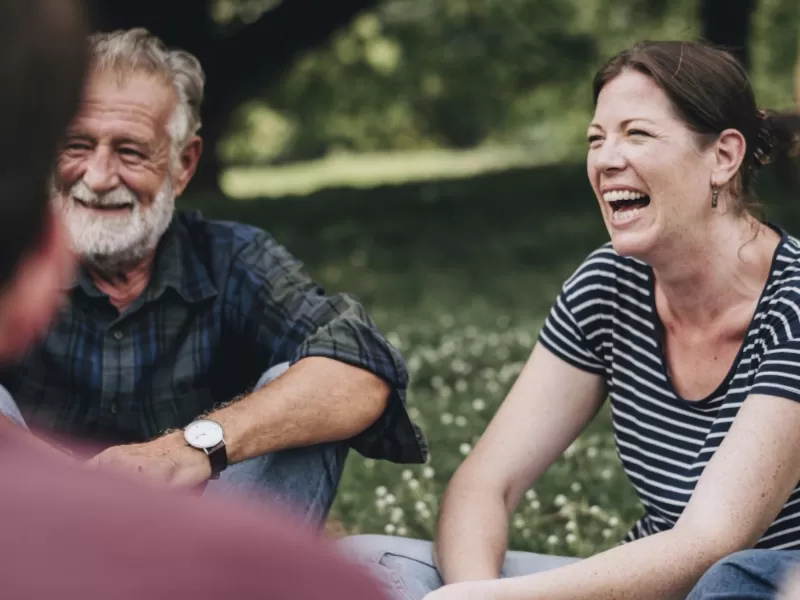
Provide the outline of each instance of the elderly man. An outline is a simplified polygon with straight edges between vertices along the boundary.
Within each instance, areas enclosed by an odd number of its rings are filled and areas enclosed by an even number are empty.
[[[183,51],[170,49],[143,29],[98,34],[90,39],[91,66],[81,108],[69,129],[58,158],[52,185],[53,202],[63,215],[82,268],[70,291],[70,303],[40,346],[2,377],[29,428],[74,437],[101,448],[90,464],[177,486],[202,487],[212,478],[207,493],[267,494],[290,503],[310,520],[320,522],[330,508],[349,446],[366,456],[398,462],[424,462],[425,441],[404,410],[407,375],[403,359],[378,332],[362,307],[348,295],[327,296],[301,269],[301,264],[264,231],[241,224],[207,221],[198,214],[175,212],[175,200],[190,182],[202,150],[199,118],[205,76],[196,58]]]
[[[163,600],[188,597],[194,600],[275,598],[347,600],[351,599],[378,600],[382,597],[375,583],[337,556],[325,543],[297,530],[290,520],[259,507],[257,511],[242,505],[221,507],[212,502],[140,485],[111,474],[94,472],[64,458],[0,416],[0,508],[3,542],[0,548],[0,598],[13,600],[56,598],[63,600]],[[76,0],[0,0],[0,341],[0,364],[15,360],[50,321],[71,278],[73,266],[68,237],[58,213],[50,210],[47,190],[57,146],[78,104],[86,69],[84,17]],[[314,577],[297,576],[310,571]]]

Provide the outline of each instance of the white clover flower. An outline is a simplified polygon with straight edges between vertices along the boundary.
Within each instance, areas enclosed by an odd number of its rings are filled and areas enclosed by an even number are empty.
[[[395,525],[394,525],[390,523],[385,526],[384,530],[386,534],[391,535],[395,533],[396,529]]]
[[[479,412],[485,409],[486,407],[485,401],[480,398],[478,398],[474,400],[473,399],[472,406],[474,410]]]
[[[435,389],[441,388],[444,384],[444,380],[441,376],[437,375],[435,375],[431,380],[431,386]]]
[[[409,415],[413,420],[417,420],[422,415],[417,407],[411,406],[408,410]],[[368,459],[373,461],[374,464],[374,459]]]
[[[619,525],[619,521],[618,517],[614,516],[611,516],[608,521],[608,525],[611,527],[616,527]]]
[[[572,532],[576,531],[577,527],[577,523],[571,520],[566,523],[565,528],[567,531]]]
[[[522,532],[523,537],[528,538],[529,538],[531,534],[531,530],[529,528],[525,528]]]
[[[421,513],[427,510],[427,506],[425,502],[421,501],[417,501],[415,504],[415,509],[416,511]]]
[[[576,481],[571,484],[571,490],[575,493],[577,493],[581,491],[582,487],[580,483]]]
[[[401,475],[403,479],[407,481],[413,478],[413,474],[411,470],[407,469],[404,469]]]
[[[574,533],[570,533],[565,536],[565,539],[566,543],[571,545],[573,544],[577,541],[577,537]]]
[[[467,425],[467,419],[462,415],[460,415],[456,417],[454,421],[456,426],[461,427],[463,427]]]
[[[468,455],[471,450],[471,446],[470,445],[466,443],[462,443],[459,448],[459,452],[464,456]]]
[[[376,507],[379,511],[383,511],[386,507],[386,503],[384,499],[380,498],[378,499],[377,499],[375,503]]]
[[[422,476],[427,479],[431,479],[435,476],[435,472],[433,468],[429,466],[425,466],[427,467],[424,467],[422,472]]]
[[[439,391],[440,396],[444,399],[449,399],[452,395],[452,388],[449,388],[451,387],[444,385]]]
[[[607,539],[607,538],[611,537],[612,533],[613,532],[609,529],[604,529],[602,532],[602,534],[603,538]]]
[[[501,388],[499,384],[495,381],[488,381],[486,385],[486,388],[490,393],[495,394],[499,392]]]
[[[443,425],[449,425],[453,423],[454,419],[453,415],[450,413],[445,412],[440,416],[440,420]]]
[[[530,489],[525,492],[525,498],[530,501],[536,499],[537,497],[535,490],[531,489]]]
[[[613,471],[609,468],[605,468],[601,473],[601,477],[606,480],[610,480],[613,476]]]
[[[388,342],[400,351],[402,343],[400,337],[397,333],[393,332],[389,332],[386,337]]]
[[[399,526],[396,531],[397,535],[402,536],[406,536],[408,533],[408,529],[404,526]]]
[[[427,520],[431,518],[431,513],[428,509],[424,509],[426,510],[419,512],[420,516],[422,519]]]
[[[598,451],[596,447],[592,446],[587,449],[586,454],[589,459],[593,459],[597,457],[599,452]]]
[[[403,519],[404,513],[403,509],[399,507],[394,507],[391,512],[390,516],[390,520],[394,523],[399,523]]]
[[[530,502],[530,507],[532,510],[537,511],[541,508],[541,505],[539,500],[534,500]]]
[[[497,317],[496,322],[497,327],[501,329],[504,329],[508,327],[510,323],[510,318],[505,315],[501,315]]]
[[[418,355],[414,354],[408,360],[407,364],[410,371],[415,372],[419,371],[422,365],[422,359]]]
[[[408,481],[408,486],[411,490],[415,490],[419,488],[419,481],[415,479],[412,479]]]
[[[513,524],[516,529],[522,529],[525,525],[525,519],[519,515],[516,515],[513,520]]]
[[[496,347],[500,342],[500,337],[497,333],[493,332],[487,336],[486,341],[488,346],[492,347]]]
[[[554,501],[554,505],[557,507],[562,507],[566,505],[568,501],[566,497],[562,494],[560,494],[555,497]]]
[[[439,320],[441,325],[446,328],[452,327],[454,325],[455,321],[453,316],[449,314],[443,314]]]
[[[370,469],[374,468],[376,461],[373,459],[364,459],[364,460],[363,464],[365,468]]]
[[[468,385],[466,381],[462,379],[460,379],[456,381],[455,386],[455,390],[460,393],[466,392],[467,388],[468,390]]]
[[[600,507],[596,505],[592,505],[589,510],[589,513],[594,516],[596,516],[600,515],[601,511]]]
[[[569,446],[568,447],[563,453],[564,457],[569,458],[570,458],[574,455],[577,450],[577,441]]]
[[[390,493],[386,495],[384,499],[387,505],[391,505],[396,503],[396,499],[394,495]]]
[[[504,361],[508,359],[510,355],[510,352],[508,348],[504,346],[501,347],[497,349],[496,355],[499,360]]]
[[[559,543],[559,539],[556,535],[551,535],[547,538],[546,543],[549,545],[553,546],[558,544]]]
[[[384,486],[380,486],[375,489],[375,495],[380,498],[385,496],[388,492],[387,488]]]

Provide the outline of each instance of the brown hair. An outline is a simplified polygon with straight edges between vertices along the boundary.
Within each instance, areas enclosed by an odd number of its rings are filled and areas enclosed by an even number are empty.
[[[795,170],[791,164],[800,149],[800,116],[780,114],[758,110],[753,90],[745,70],[739,61],[726,51],[702,42],[672,41],[643,41],[615,55],[596,74],[593,83],[593,97],[595,104],[603,87],[626,70],[633,70],[649,76],[662,88],[685,123],[708,144],[726,129],[737,129],[746,140],[747,150],[738,174],[732,183],[731,194],[740,201],[734,207],[738,212],[747,211],[751,213],[758,208],[753,189],[754,176],[765,163],[779,162],[784,177]]]

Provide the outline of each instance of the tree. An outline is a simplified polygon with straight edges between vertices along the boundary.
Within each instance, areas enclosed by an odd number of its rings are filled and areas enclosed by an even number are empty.
[[[301,0],[258,2],[238,0],[239,5],[252,9],[225,25],[214,19],[214,9],[223,4],[223,0],[94,0],[90,5],[96,29],[105,30],[120,28],[145,27],[171,46],[178,46],[195,54],[203,65],[207,75],[207,84],[203,115],[203,136],[207,147],[194,185],[215,188],[219,186],[220,162],[216,151],[217,143],[226,129],[234,109],[247,98],[258,92],[265,83],[274,80],[288,67],[299,52],[324,42],[336,29],[350,21],[359,12],[375,4],[377,0]],[[228,0],[226,4],[236,9],[236,4]]]
[[[703,38],[711,43],[724,47],[730,51],[749,69],[750,63],[749,41],[753,14],[757,6],[757,0],[702,0],[700,12],[702,24]]]

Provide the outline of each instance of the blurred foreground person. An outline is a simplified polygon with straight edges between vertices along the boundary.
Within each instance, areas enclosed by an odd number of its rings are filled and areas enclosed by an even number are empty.
[[[593,87],[595,115],[588,127],[587,173],[611,240],[591,254],[565,283],[543,327],[531,357],[481,439],[451,479],[441,506],[435,542],[374,537],[350,538],[346,546],[374,568],[403,599],[453,600],[682,599],[714,562],[745,548],[800,550],[800,240],[759,218],[751,184],[762,165],[794,153],[799,119],[759,111],[747,75],[737,60],[725,52],[699,42],[643,42],[615,56],[596,74]],[[509,520],[526,493],[585,428],[607,397],[610,401],[617,452],[645,511],[623,544],[583,560],[507,551]]]
[[[67,600],[277,599],[296,600],[381,598],[372,582],[317,541],[298,533],[292,521],[260,509],[258,518],[249,507],[221,507],[213,502],[181,497],[175,492],[157,491],[86,469],[34,442],[35,438],[0,415],[0,597],[10,600],[61,598]],[[73,276],[68,236],[57,214],[49,210],[48,182],[60,139],[77,106],[85,70],[85,34],[81,7],[71,0],[0,0],[0,261],[0,361],[13,361],[47,326],[61,300],[61,293]]]

